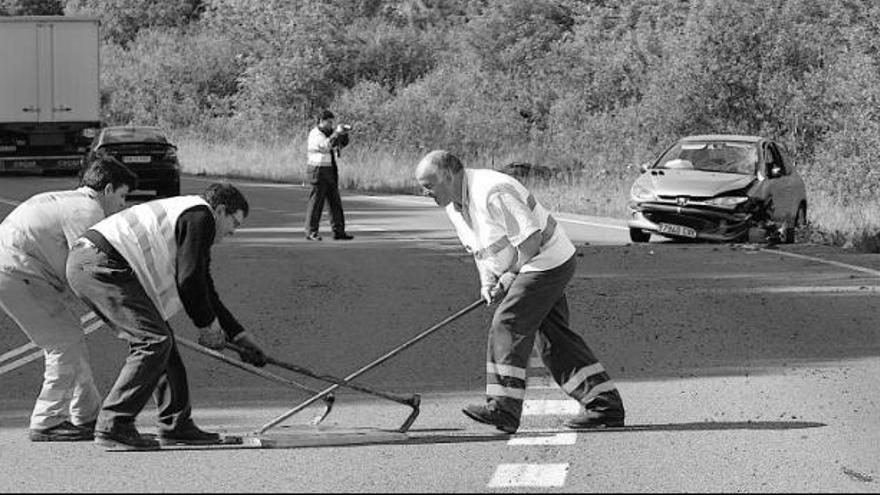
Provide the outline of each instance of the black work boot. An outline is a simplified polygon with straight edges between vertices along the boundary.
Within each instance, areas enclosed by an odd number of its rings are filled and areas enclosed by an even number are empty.
[[[209,445],[222,443],[221,436],[217,433],[203,431],[199,428],[191,421],[187,421],[182,425],[172,430],[160,431],[158,436],[159,442],[163,445]]]
[[[142,436],[133,425],[121,426],[115,425],[109,430],[95,430],[94,435],[95,439],[95,443],[107,447],[116,448],[139,449],[156,449],[160,446],[158,441],[153,439]]]
[[[52,427],[41,429],[29,429],[29,439],[33,442],[51,442],[74,441],[91,441],[94,437],[94,422],[79,426],[75,425],[68,421],[65,421]]]
[[[622,404],[622,400],[617,390],[612,391],[602,393],[585,405],[583,411],[576,416],[568,420],[563,424],[567,427],[575,429],[592,429],[610,427],[624,427],[625,412]]]
[[[519,426],[519,421],[510,414],[495,407],[493,403],[481,405],[469,405],[462,409],[463,413],[470,418],[478,422],[495,426],[499,430],[506,433],[511,434],[516,432]]]

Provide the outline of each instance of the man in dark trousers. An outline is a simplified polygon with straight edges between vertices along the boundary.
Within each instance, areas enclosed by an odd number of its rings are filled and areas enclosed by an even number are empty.
[[[191,419],[191,408],[186,372],[168,321],[183,308],[199,331],[199,343],[215,349],[223,349],[227,338],[243,348],[240,354],[243,361],[258,366],[267,364],[261,349],[219,299],[210,272],[210,248],[240,227],[249,210],[248,203],[240,191],[229,183],[210,184],[202,195],[180,196],[143,203],[106,218],[89,229],[73,245],[66,266],[67,277],[74,293],[90,306],[119,336],[129,342],[129,355],[115,383],[104,401],[95,426],[95,442],[102,445],[135,448],[154,448],[161,444],[208,444],[220,442],[220,435],[200,430]],[[159,441],[140,436],[134,421],[152,395],[158,406]]]
[[[462,412],[475,421],[491,425],[506,433],[515,433],[519,427],[526,387],[526,373],[530,352],[536,346],[543,361],[563,391],[581,404],[582,412],[564,423],[571,428],[598,428],[624,425],[624,409],[620,394],[605,369],[581,337],[570,328],[568,307],[565,289],[575,273],[576,249],[556,220],[522,184],[509,176],[490,169],[466,169],[456,156],[444,150],[436,150],[427,154],[416,167],[416,179],[430,197],[445,210],[462,243],[474,257],[481,284],[481,295],[488,304],[497,304],[489,333],[486,369],[487,374],[486,403],[469,405]]]
[[[309,133],[307,143],[308,164],[307,173],[312,187],[308,199],[305,230],[307,239],[311,241],[322,241],[319,231],[319,223],[323,210],[325,198],[329,205],[331,216],[331,225],[334,240],[350,240],[354,238],[345,231],[344,214],[338,189],[338,170],[336,160],[340,149],[349,143],[348,126],[341,125],[334,127],[334,114],[328,110],[322,110],[317,117],[317,125]]]

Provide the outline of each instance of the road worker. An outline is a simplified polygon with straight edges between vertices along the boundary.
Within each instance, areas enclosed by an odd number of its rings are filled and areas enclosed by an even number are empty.
[[[85,170],[78,189],[39,193],[19,205],[0,223],[0,306],[38,348],[43,350],[45,362],[43,385],[30,418],[29,437],[31,441],[74,441],[91,440],[100,405],[100,397],[92,375],[84,334],[79,321],[84,308],[69,288],[65,268],[69,248],[89,227],[124,207],[127,194],[136,187],[137,177],[122,164],[110,159],[100,159],[92,162]]]
[[[73,291],[91,307],[123,339],[129,341],[130,351],[115,384],[104,401],[95,429],[95,442],[104,446],[128,448],[154,448],[162,444],[210,444],[222,441],[218,434],[201,430],[193,423],[186,371],[168,321],[183,308],[199,331],[199,343],[214,349],[223,349],[227,338],[241,347],[240,358],[251,365],[264,366],[266,362],[262,349],[220,301],[210,273],[210,250],[212,245],[233,234],[248,214],[249,206],[241,191],[227,183],[213,183],[200,195],[191,195],[155,200],[131,207],[94,225],[73,245],[67,264],[67,276]],[[153,395],[158,407],[158,440],[141,436],[135,426],[135,419]]]
[[[329,110],[324,109],[318,114],[316,126],[310,130],[307,141],[307,175],[310,181],[311,189],[308,199],[305,223],[306,239],[312,241],[322,241],[319,231],[319,225],[325,201],[328,203],[331,215],[331,226],[334,240],[350,240],[354,237],[346,232],[344,214],[338,188],[338,169],[336,160],[340,149],[349,143],[348,126],[341,124],[334,127],[335,115]]]
[[[456,156],[444,150],[436,150],[427,154],[417,165],[415,175],[426,194],[445,210],[463,245],[474,257],[480,280],[482,298],[489,304],[497,304],[489,332],[486,368],[487,372],[486,403],[464,407],[463,413],[475,421],[491,425],[506,433],[514,433],[519,428],[526,385],[526,372],[531,351],[535,347],[558,385],[582,405],[582,412],[565,423],[570,428],[592,428],[624,425],[624,411],[621,396],[604,368],[581,338],[571,330],[565,288],[574,275],[576,266],[575,247],[555,220],[522,184],[510,176],[489,169],[466,169]]]

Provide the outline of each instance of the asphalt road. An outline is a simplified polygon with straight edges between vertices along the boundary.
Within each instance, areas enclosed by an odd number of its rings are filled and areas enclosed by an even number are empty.
[[[319,408],[310,408],[264,433],[283,448],[190,450],[159,452],[106,452],[93,444],[32,444],[26,438],[27,415],[38,390],[42,368],[40,359],[0,374],[0,492],[66,491],[285,492],[732,492],[880,492],[880,385],[877,291],[880,287],[880,257],[817,246],[788,246],[773,251],[747,245],[707,245],[660,242],[631,246],[621,220],[557,215],[578,246],[579,270],[568,292],[573,322],[619,385],[627,410],[627,428],[590,432],[568,432],[559,425],[577,406],[548,382],[539,362],[532,367],[522,430],[511,438],[467,419],[458,411],[463,405],[482,400],[485,338],[490,311],[482,308],[468,314],[361,378],[364,384],[398,393],[422,393],[421,415],[407,436],[391,433],[409,413],[406,406],[356,393],[340,393],[334,410],[318,430],[307,425]],[[272,355],[324,373],[344,376],[474,301],[477,296],[476,272],[439,210],[424,198],[343,195],[347,221],[355,241],[308,243],[301,232],[307,190],[297,186],[238,182],[251,201],[252,213],[234,239],[215,248],[212,271],[222,297],[241,322],[258,336]],[[185,350],[197,423],[235,435],[251,433],[309,397]],[[125,346],[104,328],[88,335],[96,379],[106,392],[126,354]],[[70,187],[68,178],[0,177],[0,218],[33,192]],[[0,315],[0,355],[8,355],[27,341],[7,317]],[[183,193],[199,193],[207,182],[193,177],[184,179]],[[183,317],[172,322],[180,336],[195,338],[194,330]],[[151,405],[141,414],[139,428],[152,432]],[[323,384],[293,375],[286,375],[320,389]]]

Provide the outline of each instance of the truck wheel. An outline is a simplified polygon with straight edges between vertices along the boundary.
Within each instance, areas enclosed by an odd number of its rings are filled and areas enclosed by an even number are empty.
[[[646,232],[641,229],[634,228],[630,228],[629,231],[631,241],[637,243],[644,243],[649,242],[651,236],[650,232]]]

